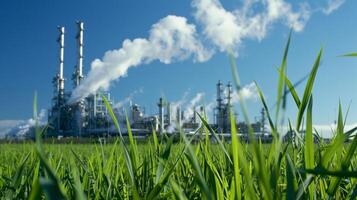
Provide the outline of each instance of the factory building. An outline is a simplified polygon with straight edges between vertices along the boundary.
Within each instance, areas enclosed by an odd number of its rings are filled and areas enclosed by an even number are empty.
[[[84,22],[77,22],[77,28],[78,32],[76,36],[77,46],[77,60],[72,78],[73,86],[69,91],[65,89],[64,67],[65,37],[65,27],[58,27],[59,35],[57,42],[59,47],[58,54],[58,70],[53,79],[53,85],[54,89],[51,107],[48,112],[48,122],[49,126],[47,135],[51,137],[59,137],[57,136],[91,137],[117,135],[118,131],[114,125],[103,100],[101,96],[105,96],[110,105],[115,105],[110,93],[106,91],[99,91],[73,103],[68,103],[71,96],[71,89],[78,87],[85,78],[83,71],[84,47]],[[136,104],[130,104],[130,110],[128,113],[118,108],[113,108],[114,114],[118,120],[123,135],[127,134],[126,123],[127,115],[132,132],[137,136],[146,136],[152,134],[153,129],[160,133],[168,133],[172,134],[182,131],[187,134],[194,134],[201,126],[201,121],[196,113],[205,116],[205,111],[203,106],[190,108],[191,112],[187,113],[179,106],[173,107],[171,103],[163,98],[159,98],[157,105],[158,110],[156,115],[147,115],[140,105]],[[216,106],[213,112],[214,116],[212,126],[218,134],[223,134],[230,133],[230,112],[234,112],[232,101],[232,85],[229,81],[225,87],[220,80],[216,86],[217,91]],[[259,122],[252,124],[254,131],[263,133],[267,132],[264,127],[265,121],[265,115]],[[247,133],[248,127],[245,123],[241,122],[237,124],[237,129],[242,135]]]
[[[109,92],[99,92],[91,95],[72,104],[69,104],[68,101],[71,95],[71,91],[65,91],[64,64],[65,31],[65,27],[58,27],[59,33],[59,37],[57,41],[59,45],[59,56],[58,71],[53,80],[54,91],[51,108],[49,109],[48,120],[49,127],[48,134],[50,136],[86,136],[86,134],[109,134],[111,131],[111,121],[109,117],[107,109],[102,98],[103,95],[108,99],[109,103],[113,104]],[[77,63],[72,78],[74,88],[79,86],[84,77],[83,72],[83,48],[84,38],[83,34],[84,30],[84,22],[77,22],[78,32],[76,37],[77,43]]]
[[[231,110],[233,113],[232,103],[231,105],[232,99],[232,86],[230,82],[227,83],[226,90],[225,90],[223,85],[221,81],[218,81],[217,86],[216,84],[217,95],[216,102],[217,100],[217,105],[215,109],[214,114],[215,123],[217,126],[217,132],[220,133],[225,133],[230,132],[231,123],[230,122],[230,114]]]

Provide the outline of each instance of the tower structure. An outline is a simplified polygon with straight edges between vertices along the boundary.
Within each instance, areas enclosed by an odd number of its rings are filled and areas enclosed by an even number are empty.
[[[232,85],[229,81],[225,90],[221,81],[218,81],[217,86],[217,97],[216,102],[217,100],[217,105],[215,109],[215,122],[217,126],[217,131],[222,133],[223,132],[229,132],[230,130],[230,113],[232,109]]]
[[[84,76],[83,75],[83,46],[84,42],[83,37],[84,27],[84,23],[80,21],[79,21],[77,22],[76,23],[78,28],[78,32],[76,37],[77,41],[77,62],[76,67],[73,78],[74,83],[74,87],[75,87],[79,86]]]
[[[162,96],[159,100],[158,105],[157,103],[159,110],[159,119],[160,131],[161,135],[164,131],[164,102]]]
[[[64,110],[65,101],[64,74],[64,39],[65,29],[66,28],[58,26],[59,35],[57,41],[59,45],[58,60],[58,70],[56,75],[53,80],[54,88],[54,92],[52,102],[52,108],[50,113],[49,111],[49,121],[54,127],[54,129],[58,131],[63,130],[63,122],[62,118]]]
[[[83,78],[83,47],[84,41],[83,37],[84,27],[84,23],[81,21],[77,21],[76,23],[78,31],[76,36],[77,44],[77,62],[75,70],[72,77],[74,88],[78,87],[80,85]],[[80,99],[74,106],[73,104],[74,116],[74,121],[73,128],[76,129],[77,135],[81,135],[82,134],[82,130],[86,123],[85,106],[85,99]]]
[[[59,63],[58,80],[58,91],[62,96],[64,93],[64,74],[63,76],[64,70],[64,38],[65,28],[63,27],[58,27],[58,29],[60,33],[58,40],[57,40],[59,44],[60,49],[59,50]]]

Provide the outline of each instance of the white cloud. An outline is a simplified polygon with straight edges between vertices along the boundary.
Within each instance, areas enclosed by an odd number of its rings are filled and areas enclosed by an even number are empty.
[[[322,12],[327,15],[328,15],[340,8],[340,6],[342,6],[345,2],[345,0],[328,0],[327,5],[326,7],[322,9]]]
[[[214,45],[218,46],[220,51],[225,51],[232,48],[236,50],[240,46],[243,39],[256,39],[260,40],[264,38],[270,26],[277,21],[281,21],[289,27],[291,27],[296,31],[302,31],[310,16],[310,10],[308,4],[300,4],[300,8],[296,11],[293,11],[292,5],[282,0],[245,0],[242,7],[233,11],[226,10],[218,0],[193,0],[192,5],[195,9],[194,15],[196,20],[203,25],[203,30],[204,34]],[[253,9],[257,4],[263,7],[263,11],[257,12]]]

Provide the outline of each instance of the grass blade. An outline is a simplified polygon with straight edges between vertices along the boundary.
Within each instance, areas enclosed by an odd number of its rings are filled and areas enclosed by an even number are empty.
[[[314,65],[312,69],[306,85],[301,103],[299,107],[296,123],[296,130],[300,132],[301,124],[305,110],[308,104],[312,91],[315,79],[318,69],[320,65],[320,62],[323,51],[323,49],[321,49],[315,61]]]

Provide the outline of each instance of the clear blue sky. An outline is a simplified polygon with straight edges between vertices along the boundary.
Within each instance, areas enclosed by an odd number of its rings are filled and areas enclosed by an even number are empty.
[[[65,61],[66,89],[72,89],[71,77],[76,61],[75,20],[83,20],[85,24],[85,71],[89,70],[91,61],[96,58],[101,58],[107,50],[120,48],[123,40],[127,38],[147,37],[149,28],[160,19],[170,14],[187,17],[190,23],[195,23],[190,0],[169,1],[165,0],[148,0],[68,1],[22,0],[14,1],[6,0],[0,2],[0,91],[0,120],[11,119],[26,119],[31,116],[33,95],[35,90],[39,93],[39,108],[49,108],[51,98],[53,94],[52,79],[57,70],[57,54],[58,47],[56,40],[58,36],[57,25],[66,26],[65,51]],[[349,123],[354,123],[357,119],[357,59],[336,57],[341,54],[357,51],[357,1],[348,0],[337,10],[329,15],[318,12],[313,13],[302,32],[293,33],[291,49],[288,59],[288,74],[291,80],[296,81],[310,70],[320,47],[324,47],[322,65],[318,73],[314,90],[314,122],[320,124],[331,123],[336,117],[339,98],[345,108],[352,101],[349,117]],[[217,53],[208,62],[196,63],[189,60],[167,65],[156,62],[147,65],[129,69],[128,75],[113,84],[110,90],[117,101],[123,99],[135,90],[143,88],[143,94],[135,96],[134,101],[147,107],[147,111],[156,112],[156,103],[159,96],[163,94],[171,101],[179,100],[189,88],[191,97],[198,92],[205,92],[207,102],[215,96],[215,83],[220,79],[226,82],[231,79],[229,63],[225,53]],[[280,64],[282,55],[289,31],[287,27],[277,23],[270,28],[267,35],[262,41],[252,40],[243,41],[237,61],[243,85],[256,80],[267,97],[270,105],[274,104],[277,81],[276,67]],[[262,105],[258,102],[251,101],[248,106],[253,116],[257,115]],[[240,6],[240,0],[220,0],[227,9]],[[290,100],[288,115],[292,116],[295,111]]]

